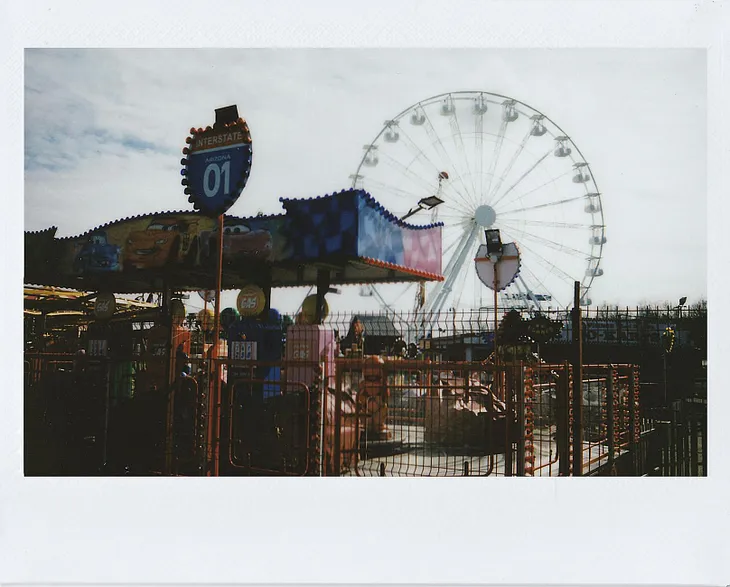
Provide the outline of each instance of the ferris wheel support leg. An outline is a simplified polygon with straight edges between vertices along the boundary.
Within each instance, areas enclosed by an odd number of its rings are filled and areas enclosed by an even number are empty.
[[[428,325],[430,326],[435,319],[436,314],[442,309],[448,297],[452,290],[459,273],[463,266],[469,252],[472,248],[478,234],[479,227],[474,225],[465,239],[460,251],[455,257],[456,261],[452,264],[450,261],[450,270],[447,266],[447,275],[445,280],[439,289],[433,302],[427,306],[427,315],[429,315]]]
[[[377,300],[383,310],[387,311],[391,309],[388,303],[374,286],[370,285],[369,287],[371,292]]]
[[[518,275],[517,279],[518,279],[521,285],[525,288],[525,292],[529,300],[535,304],[537,310],[540,311],[542,310],[540,303],[536,298],[534,294],[530,288],[525,282],[522,276]]]

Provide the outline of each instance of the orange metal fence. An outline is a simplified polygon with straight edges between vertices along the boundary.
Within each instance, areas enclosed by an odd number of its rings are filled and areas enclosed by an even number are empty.
[[[217,459],[220,475],[481,476],[554,476],[571,474],[573,455],[581,450],[584,475],[610,471],[617,459],[638,450],[642,436],[653,424],[639,417],[637,369],[627,365],[584,365],[581,410],[573,414],[574,385],[569,364],[519,364],[495,366],[489,363],[365,357],[270,362],[218,359],[189,359],[189,374],[163,357],[144,361],[89,358],[82,366],[74,356],[27,354],[25,358],[27,471],[31,474],[136,474],[205,475],[211,473],[211,458]],[[56,434],[64,454],[51,469],[38,438]],[[578,447],[571,437],[571,424],[579,418],[584,440]],[[216,401],[210,397],[220,379],[221,392]]]

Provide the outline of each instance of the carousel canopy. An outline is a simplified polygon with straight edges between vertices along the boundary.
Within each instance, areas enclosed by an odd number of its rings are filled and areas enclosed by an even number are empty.
[[[244,218],[225,215],[223,235],[223,289],[233,289],[251,283],[281,287],[317,284],[317,271],[328,270],[331,284],[363,284],[431,280],[442,280],[441,223],[415,227],[398,219],[362,190],[349,190],[326,196],[308,199],[281,199],[285,214]],[[130,293],[158,291],[167,286],[177,290],[214,289],[218,257],[218,225],[216,219],[199,213],[180,211],[155,213],[113,221],[75,237],[55,238],[56,228],[25,233],[25,283],[71,288],[79,290]]]
[[[24,315],[29,316],[39,315],[62,318],[71,317],[93,317],[95,302],[98,294],[92,292],[78,291],[53,287],[41,286],[24,286]],[[158,305],[134,299],[119,298],[114,301],[119,312],[118,317],[127,317],[136,313],[158,309]]]

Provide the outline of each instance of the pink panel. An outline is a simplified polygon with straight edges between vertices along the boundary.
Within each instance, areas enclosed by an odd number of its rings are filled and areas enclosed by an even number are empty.
[[[442,274],[442,227],[432,227],[432,228],[416,230],[403,228],[403,236],[405,260],[405,265],[410,268],[437,274]]]
[[[320,325],[292,325],[287,329],[286,356],[286,361],[306,361],[311,364],[287,367],[286,372],[286,380],[292,382],[301,382],[311,388],[317,366],[322,362],[326,363],[326,374],[328,387],[334,387],[335,360],[335,342],[333,330]]]

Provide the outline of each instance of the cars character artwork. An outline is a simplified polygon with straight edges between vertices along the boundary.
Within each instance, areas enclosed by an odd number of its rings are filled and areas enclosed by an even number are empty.
[[[81,246],[73,261],[73,269],[74,273],[84,274],[98,272],[107,272],[118,271],[121,269],[120,260],[121,247],[108,243],[106,234],[104,231],[90,234],[87,239]]]
[[[230,263],[242,259],[267,261],[271,259],[273,250],[273,239],[269,230],[258,228],[253,228],[237,219],[233,219],[224,225],[223,234],[223,258]],[[204,248],[203,253],[204,257],[208,258],[212,256],[217,246],[217,230],[201,232],[201,242]]]
[[[176,261],[186,252],[183,245],[190,244],[189,223],[176,217],[154,218],[145,230],[129,232],[124,249],[124,269],[140,269],[159,268]]]
[[[253,229],[245,224],[237,223],[224,227],[223,244],[224,255],[233,258],[240,256],[255,257],[266,261],[271,255],[272,249],[272,239],[269,230]]]

